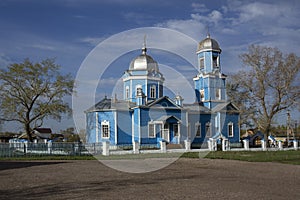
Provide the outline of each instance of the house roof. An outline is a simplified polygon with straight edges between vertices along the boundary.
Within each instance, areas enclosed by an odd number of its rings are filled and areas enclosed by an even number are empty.
[[[52,131],[51,128],[35,128],[34,131],[36,131],[40,133],[50,133],[51,135]]]

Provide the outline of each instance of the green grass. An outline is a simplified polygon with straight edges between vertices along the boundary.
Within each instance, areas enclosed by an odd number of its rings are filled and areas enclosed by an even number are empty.
[[[10,157],[12,158],[4,157],[0,158],[0,160],[22,160],[26,161],[31,160],[97,160],[95,159],[104,160],[131,159],[159,158],[174,158],[178,157],[185,158],[198,158],[219,159],[238,160],[242,161],[255,162],[273,162],[291,164],[300,165],[300,151],[289,150],[291,151],[256,151],[258,152],[250,151],[242,151],[238,152],[230,151],[224,152],[220,151],[212,152],[188,152],[181,155],[180,153],[169,153],[163,154],[159,153],[149,154],[137,154],[115,155],[105,156],[99,155],[95,157],[90,155],[74,156],[30,156]]]
[[[289,151],[259,151],[255,152],[249,151],[233,152],[235,151],[221,152],[223,151],[209,152],[206,156],[205,154],[205,158],[214,159],[221,159],[236,160],[252,162],[276,162],[280,163],[293,164],[300,165],[300,151],[296,151],[293,150]],[[186,153],[182,155],[182,157],[189,158],[196,158],[203,157],[196,152],[189,152],[191,153]]]

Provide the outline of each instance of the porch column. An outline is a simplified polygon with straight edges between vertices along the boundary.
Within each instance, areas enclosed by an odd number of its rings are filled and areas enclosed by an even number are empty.
[[[222,151],[226,151],[229,150],[229,143],[228,139],[223,139],[222,142]]]

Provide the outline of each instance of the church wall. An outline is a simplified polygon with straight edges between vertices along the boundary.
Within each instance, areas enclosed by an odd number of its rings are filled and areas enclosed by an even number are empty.
[[[231,143],[238,143],[240,142],[239,125],[238,126],[239,118],[239,114],[237,113],[221,113],[221,119],[222,125],[221,123],[222,129],[221,133],[226,137],[228,138]],[[234,128],[234,132],[233,137],[229,137],[228,129],[228,125],[230,122],[233,123]]]
[[[193,144],[194,143],[203,143],[207,138],[208,140],[209,136],[206,136],[205,129],[206,124],[207,122],[211,122],[211,128],[213,128],[214,124],[211,118],[212,118],[210,114],[206,114],[192,113],[194,114],[189,114],[189,121],[191,128],[190,127],[191,133],[190,137]],[[196,135],[196,124],[199,123],[201,124],[201,137],[195,137]]]
[[[132,144],[132,126],[131,121],[132,123],[132,117],[131,112],[127,111],[118,111],[117,116],[117,131],[118,135],[117,140],[117,144]]]
[[[98,118],[99,138],[99,142],[108,141],[110,142],[110,144],[114,145],[116,144],[115,139],[116,135],[115,124],[115,111],[100,111],[102,112],[98,112]],[[110,135],[109,133],[109,138],[102,138],[101,122],[105,121],[105,120],[109,122],[109,129]]]

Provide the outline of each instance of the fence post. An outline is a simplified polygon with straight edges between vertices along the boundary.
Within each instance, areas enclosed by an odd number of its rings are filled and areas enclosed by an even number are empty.
[[[244,146],[244,150],[247,150],[248,152],[249,148],[249,140],[248,139],[244,139],[243,142]]]
[[[107,156],[109,156],[109,141],[106,141],[102,142],[102,155]]]
[[[267,146],[266,148],[267,144],[265,140],[261,140],[261,142],[262,150],[265,151],[267,150]]]
[[[160,149],[162,153],[165,153],[166,151],[166,142],[164,141],[160,141]]]
[[[279,140],[278,143],[279,150],[283,150],[283,145],[282,141]]]
[[[48,146],[48,152],[51,156],[52,152],[52,142],[50,141],[49,140],[47,144]]]
[[[184,139],[185,149],[187,151],[189,151],[191,148],[191,144],[190,140],[186,139],[185,141]]]
[[[133,143],[133,153],[135,154],[139,154],[140,147],[139,142],[135,141]]]
[[[297,140],[293,140],[293,146],[296,151],[298,148],[298,141]]]

